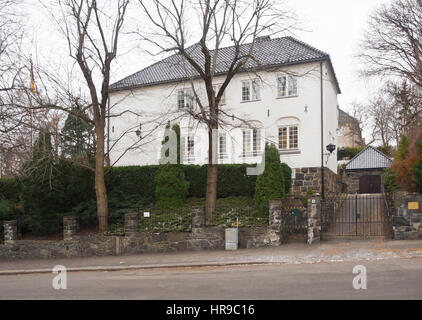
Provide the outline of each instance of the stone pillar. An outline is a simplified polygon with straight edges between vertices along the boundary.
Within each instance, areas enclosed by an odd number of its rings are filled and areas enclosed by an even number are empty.
[[[269,200],[269,223],[270,241],[270,245],[275,246],[279,246],[281,243],[281,225],[282,205],[282,201],[280,200]]]
[[[124,218],[124,226],[125,236],[132,236],[136,234],[138,230],[138,213],[136,212],[128,212],[130,213],[125,213]]]
[[[307,210],[308,216],[308,244],[312,244],[312,243],[320,241],[321,225],[321,198],[319,194],[316,194],[308,198]]]
[[[63,219],[63,240],[68,241],[72,240],[76,233],[78,229],[79,222],[78,217],[74,216],[64,216]]]
[[[5,244],[14,242],[14,240],[17,240],[17,222],[16,220],[12,220],[10,221],[4,221],[4,242]]]

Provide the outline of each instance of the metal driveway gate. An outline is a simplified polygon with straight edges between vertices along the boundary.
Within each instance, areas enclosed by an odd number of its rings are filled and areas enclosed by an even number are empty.
[[[336,237],[351,238],[384,237],[390,237],[392,230],[387,201],[383,194],[358,194],[354,195],[344,195],[321,201],[321,214],[322,238]]]

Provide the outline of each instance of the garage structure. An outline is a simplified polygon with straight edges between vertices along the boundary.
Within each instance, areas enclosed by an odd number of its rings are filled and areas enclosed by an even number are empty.
[[[392,160],[382,152],[371,146],[368,146],[364,149],[348,162],[342,173],[342,182],[346,185],[347,193],[352,194],[358,193],[359,194],[371,194],[382,193],[383,189],[384,170],[392,165]]]

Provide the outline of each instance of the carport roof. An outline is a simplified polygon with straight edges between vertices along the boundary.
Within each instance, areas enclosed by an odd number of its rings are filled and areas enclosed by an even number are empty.
[[[354,170],[373,169],[377,169],[390,167],[393,161],[383,153],[372,146],[368,146],[365,148],[354,157],[350,160],[346,166],[346,170]]]

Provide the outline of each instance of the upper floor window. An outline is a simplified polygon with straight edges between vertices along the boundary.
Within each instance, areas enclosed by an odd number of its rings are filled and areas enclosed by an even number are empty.
[[[261,143],[260,130],[258,129],[242,129],[243,150],[243,156],[256,156],[260,153],[261,147]]]
[[[260,100],[261,98],[260,92],[261,84],[260,80],[258,79],[254,79],[256,80],[252,80],[242,81],[242,101],[251,101]]]
[[[183,90],[178,90],[177,95],[177,100],[178,108],[192,108],[193,106],[194,101],[194,97],[192,89],[181,89]]]
[[[282,150],[298,149],[298,128],[297,124],[292,126],[287,126],[279,127],[279,149]]]
[[[222,85],[223,84],[216,84],[218,85],[213,85],[213,87],[216,97],[218,93]],[[224,91],[220,101],[220,105],[224,105],[226,102],[226,95],[225,91]]]
[[[277,87],[278,97],[297,96],[297,78],[294,76],[288,75],[284,76],[279,76],[277,80]]]

